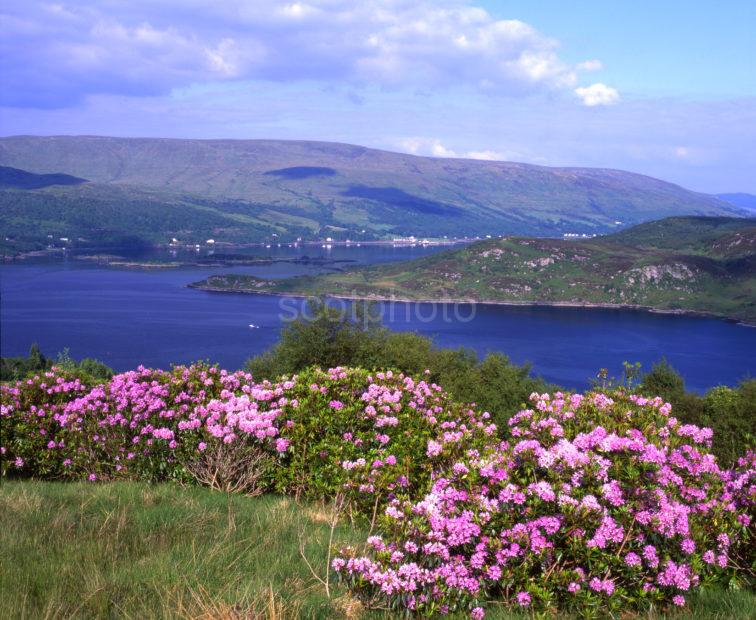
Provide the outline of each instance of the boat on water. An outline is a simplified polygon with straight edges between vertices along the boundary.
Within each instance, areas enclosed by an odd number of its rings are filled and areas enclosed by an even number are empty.
[[[249,328],[254,329],[260,328],[259,327],[259,326],[254,324],[249,324]]]

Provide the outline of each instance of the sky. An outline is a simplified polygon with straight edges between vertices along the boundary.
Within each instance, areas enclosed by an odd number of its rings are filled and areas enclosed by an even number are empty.
[[[270,138],[338,141],[422,155],[519,161],[544,165],[620,168],[654,176],[703,192],[756,192],[756,3],[751,0],[364,0],[109,0],[85,2],[5,0],[0,5],[0,135],[69,134],[193,138]]]

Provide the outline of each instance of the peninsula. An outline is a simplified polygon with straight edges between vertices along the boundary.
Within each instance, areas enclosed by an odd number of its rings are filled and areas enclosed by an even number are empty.
[[[272,280],[242,275],[215,275],[190,286],[204,290],[243,293],[261,293],[300,296],[328,296],[360,299],[517,304],[534,304],[644,308],[657,311],[704,314],[756,324],[756,218],[676,217],[642,224],[612,235],[576,240],[513,236],[489,239],[415,260],[350,269],[340,273]]]

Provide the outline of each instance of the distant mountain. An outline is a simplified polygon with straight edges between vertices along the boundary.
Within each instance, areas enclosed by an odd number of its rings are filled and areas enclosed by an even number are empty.
[[[744,211],[713,197],[642,175],[610,169],[552,168],[515,163],[421,157],[338,143],[265,140],[195,140],[20,136],[0,139],[0,164],[37,174],[64,173],[92,181],[86,185],[0,192],[0,209],[12,211],[16,227],[11,231],[15,239],[30,243],[65,230],[68,237],[105,241],[110,236],[131,236],[152,243],[173,238],[193,243],[211,237],[221,241],[257,241],[298,237],[385,238],[400,235],[463,237],[490,234],[560,235],[565,232],[604,233],[629,225],[673,215],[742,215]],[[133,218],[129,212],[140,204]],[[162,214],[176,214],[163,221]]]
[[[726,193],[722,194],[717,194],[716,197],[737,207],[743,209],[756,212],[756,195],[745,193]]]
[[[570,240],[518,237],[486,240],[411,261],[365,267],[335,274],[270,281],[242,275],[217,275],[192,286],[206,290],[307,295],[329,295],[375,299],[448,300],[508,303],[614,306],[635,306],[668,311],[695,311],[756,323],[756,218],[683,217],[643,224],[619,233],[587,240]]]
[[[78,185],[86,182],[88,180],[65,174],[37,174],[11,167],[0,166],[0,188],[29,189],[39,189],[56,185]]]

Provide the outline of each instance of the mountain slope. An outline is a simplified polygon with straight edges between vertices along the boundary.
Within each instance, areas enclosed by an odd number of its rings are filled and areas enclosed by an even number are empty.
[[[411,261],[369,267],[316,277],[271,281],[242,276],[213,276],[195,286],[209,290],[311,295],[326,294],[363,298],[431,300],[460,300],[509,303],[545,303],[577,305],[637,306],[673,311],[697,311],[756,323],[756,219],[714,218],[668,218],[636,227],[614,235],[579,241],[520,237],[493,239]],[[684,238],[678,244],[668,243],[673,232]]]
[[[169,203],[180,198],[195,202],[246,204],[254,211],[268,210],[301,218],[296,224],[322,236],[371,238],[413,234],[420,236],[471,236],[489,234],[555,235],[565,232],[607,232],[622,226],[673,215],[742,215],[742,211],[714,197],[689,191],[651,177],[615,170],[579,168],[550,168],[516,163],[420,157],[337,143],[264,140],[189,140],[92,137],[19,137],[0,138],[0,165],[11,166],[37,174],[60,173],[82,177],[104,187],[123,188],[165,194]],[[205,228],[186,232],[189,241],[207,237],[213,232]],[[112,229],[112,222],[98,221],[100,228]],[[290,230],[285,219],[276,220],[272,222]],[[56,188],[55,199],[65,199],[65,193]],[[25,196],[18,194],[13,200],[23,201]],[[247,241],[262,241],[260,237],[249,237]],[[171,231],[155,231],[165,236]]]
[[[738,208],[744,209],[752,212],[756,212],[756,195],[745,193],[725,193],[723,194],[717,194],[716,197],[724,201],[729,203]]]
[[[64,236],[69,239],[65,246],[109,246],[114,247],[165,244],[173,238],[201,242],[214,237],[237,243],[269,237],[275,234],[307,234],[318,226],[313,222],[300,222],[298,217],[237,201],[222,201],[193,196],[174,194],[125,185],[112,186],[87,183],[75,188],[51,187],[43,191],[23,191],[0,189],[1,227],[5,248],[34,249],[48,242],[48,233],[54,241]]]

